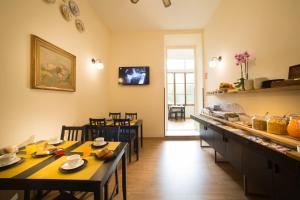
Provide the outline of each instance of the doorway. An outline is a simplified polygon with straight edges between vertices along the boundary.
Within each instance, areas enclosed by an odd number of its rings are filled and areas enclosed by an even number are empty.
[[[166,50],[166,116],[166,132],[165,136],[195,136],[199,135],[198,124],[191,119],[190,115],[195,113],[196,107],[196,92],[197,88],[196,75],[196,51],[195,47],[167,47]]]

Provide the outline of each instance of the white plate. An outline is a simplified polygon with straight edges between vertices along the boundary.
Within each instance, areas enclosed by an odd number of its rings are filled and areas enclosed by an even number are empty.
[[[0,167],[3,167],[11,165],[16,163],[20,161],[22,159],[20,157],[16,157],[16,158],[6,163],[4,163],[0,164]]]
[[[67,162],[62,165],[61,168],[65,170],[70,170],[75,169],[83,165],[84,164],[84,160],[83,159],[79,162],[77,163],[79,164],[73,165],[69,165]]]
[[[54,142],[49,141],[48,144],[51,145],[55,145],[59,144],[63,142],[63,140],[59,140]]]
[[[93,142],[93,146],[97,147],[100,146],[106,145],[108,143],[105,141],[100,144],[96,144],[95,142]]]

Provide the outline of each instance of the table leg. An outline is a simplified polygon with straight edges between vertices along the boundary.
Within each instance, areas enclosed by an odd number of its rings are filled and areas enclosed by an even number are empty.
[[[94,200],[103,200],[103,196],[102,191],[103,191],[102,184],[99,188],[94,191]]]
[[[136,152],[137,160],[139,160],[139,145],[138,130],[138,126],[135,131],[136,131],[136,133],[135,146]]]
[[[140,127],[141,131],[140,129],[141,133],[141,139],[140,137],[141,141],[141,149],[143,146],[143,124],[141,124],[141,129]]]
[[[127,166],[126,155],[127,151],[126,153],[127,150],[125,150],[125,152],[122,157],[122,184],[123,196],[123,200],[126,200],[127,198]]]
[[[24,200],[30,200],[30,190],[24,190]]]

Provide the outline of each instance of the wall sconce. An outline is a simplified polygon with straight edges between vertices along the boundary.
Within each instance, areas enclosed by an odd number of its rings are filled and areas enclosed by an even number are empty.
[[[104,66],[101,60],[100,59],[96,59],[92,58],[91,62],[92,60],[92,64],[94,64],[94,65],[98,70],[102,70],[104,67]]]
[[[222,60],[222,56],[218,56],[220,57],[212,57],[209,63],[209,67],[212,68],[214,68],[218,66],[218,65]]]

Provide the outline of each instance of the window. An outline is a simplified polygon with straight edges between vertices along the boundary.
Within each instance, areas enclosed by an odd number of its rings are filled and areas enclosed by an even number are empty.
[[[172,48],[167,50],[167,86],[168,104],[171,105],[179,104],[188,105],[194,105],[195,93],[195,78],[194,69],[195,65],[194,58],[194,48]]]
[[[194,105],[194,96],[195,86],[194,77],[194,73],[190,72],[168,72],[167,75],[168,91],[167,89],[168,95],[168,104],[174,105],[177,104],[190,105]]]

